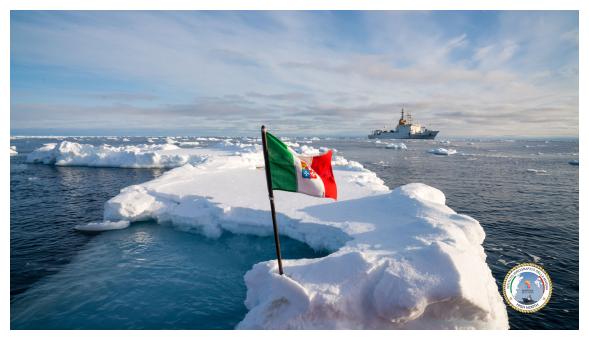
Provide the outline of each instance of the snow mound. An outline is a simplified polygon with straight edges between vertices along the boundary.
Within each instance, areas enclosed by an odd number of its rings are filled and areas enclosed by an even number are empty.
[[[127,168],[171,168],[181,166],[185,164],[200,164],[206,157],[197,152],[192,153],[186,149],[182,149],[175,145],[169,144],[155,144],[127,145],[116,147],[105,145],[97,146],[66,141],[58,143],[48,143],[32,152],[27,157],[27,162],[34,163],[54,164],[60,166],[118,167]]]
[[[92,222],[87,224],[74,227],[74,229],[81,231],[88,231],[95,232],[111,230],[122,229],[126,228],[130,225],[129,221],[122,220],[117,222],[110,221],[96,222]]]
[[[399,144],[394,143],[390,143],[385,146],[386,149],[404,150],[407,150],[407,146],[403,143],[397,143]]]
[[[17,150],[16,152],[16,147],[14,146],[10,146],[10,156],[14,156],[18,154]]]
[[[446,156],[454,154],[458,151],[454,149],[436,148],[434,149],[428,150],[428,153],[431,153],[437,155],[444,155]]]
[[[447,208],[443,192],[424,184],[410,184],[390,191],[374,173],[363,168],[361,164],[337,156],[333,162],[339,201],[335,201],[280,191],[274,192],[280,234],[305,242],[315,249],[326,249],[334,252],[324,258],[284,260],[285,276],[277,275],[277,261],[258,263],[246,274],[247,296],[245,303],[249,311],[237,328],[244,329],[270,329],[285,328],[312,329],[453,329],[460,328],[507,329],[508,325],[506,309],[488,266],[482,244],[485,234],[478,221]],[[186,231],[201,233],[214,238],[226,231],[259,235],[273,235],[261,151],[248,153],[215,155],[198,166],[187,164],[167,172],[158,178],[142,184],[128,187],[105,204],[104,221],[135,221],[153,219]]]

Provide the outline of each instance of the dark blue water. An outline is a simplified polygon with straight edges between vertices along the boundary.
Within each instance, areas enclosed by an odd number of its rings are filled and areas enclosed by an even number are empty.
[[[255,263],[274,258],[273,238],[241,235],[226,233],[219,239],[210,239],[203,236],[179,231],[169,226],[161,226],[151,222],[133,224],[130,228],[100,234],[92,238],[85,246],[80,248],[69,264],[56,274],[47,277],[13,300],[12,318],[12,329],[233,329],[248,311],[243,303],[246,293],[242,275]],[[301,242],[284,237],[282,243],[285,258],[319,256]]]
[[[144,182],[161,174],[162,170],[67,167],[24,164],[24,154],[50,140],[19,139],[10,141],[21,154],[11,159],[11,328],[43,328],[188,329],[233,328],[245,315],[243,274],[255,263],[274,258],[272,239],[225,233],[218,241],[151,223],[134,224],[128,229],[92,235],[75,232],[72,227],[101,219],[103,203],[125,186]],[[422,182],[441,189],[445,193],[449,207],[478,219],[488,235],[484,245],[488,257],[487,261],[499,286],[510,267],[523,262],[537,262],[550,273],[554,286],[551,302],[542,311],[529,315],[508,309],[511,329],[575,329],[579,328],[578,277],[578,167],[569,165],[568,160],[578,159],[578,141],[454,141],[449,145],[441,145],[436,141],[407,141],[407,151],[385,149],[384,145],[362,140],[323,140],[312,145],[334,147],[346,157],[360,162],[378,174],[390,188],[412,182]],[[285,256],[293,258],[321,256],[302,243],[283,238]],[[458,149],[458,155],[438,156],[427,153],[428,148],[441,147]],[[83,139],[84,143],[117,145],[121,140]],[[143,143],[145,138],[135,138],[127,143]],[[545,170],[545,173],[528,172],[527,169]]]

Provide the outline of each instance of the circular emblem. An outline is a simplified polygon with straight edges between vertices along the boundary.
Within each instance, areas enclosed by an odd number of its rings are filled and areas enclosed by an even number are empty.
[[[523,313],[533,313],[538,311],[544,307],[548,302],[552,293],[552,283],[550,278],[546,271],[541,267],[533,263],[523,263],[512,268],[507,274],[503,283],[503,295],[508,304],[514,309]]]

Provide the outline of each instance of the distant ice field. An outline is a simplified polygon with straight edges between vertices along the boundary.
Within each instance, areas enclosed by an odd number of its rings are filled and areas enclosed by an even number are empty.
[[[378,142],[356,139],[326,139],[292,138],[288,142],[296,149],[325,146],[334,148],[349,160],[357,161],[376,173],[391,188],[412,182],[420,182],[436,187],[445,193],[447,205],[458,212],[476,218],[484,228],[486,237],[484,245],[488,263],[499,286],[507,270],[516,263],[527,261],[538,262],[563,283],[560,287],[556,283],[550,313],[529,317],[509,311],[511,328],[578,328],[578,221],[578,167],[570,165],[569,160],[578,159],[578,143],[565,141],[481,141],[477,140],[403,141],[406,148],[391,148],[389,142]],[[31,152],[45,143],[59,143],[64,139],[11,139],[11,145],[16,147],[19,155],[11,157],[11,265],[11,289],[13,311],[26,307],[43,314],[43,305],[25,306],[37,294],[57,283],[76,282],[67,276],[81,259],[87,261],[93,258],[83,255],[92,252],[102,241],[140,229],[144,231],[158,226],[133,224],[127,229],[101,234],[84,234],[74,231],[74,227],[99,221],[102,213],[102,204],[116,195],[121,188],[159,176],[169,167],[177,166],[154,156],[134,153],[134,146],[142,144],[169,145],[157,149],[182,148],[187,157],[172,160],[199,166],[198,148],[215,147],[222,143],[225,150],[236,144],[256,144],[256,139],[174,138],[67,138],[70,142],[94,145],[102,150],[104,158],[74,152],[67,146],[46,163],[60,165],[56,167],[32,163]],[[35,210],[27,208],[30,200],[43,201],[42,193],[64,199],[52,204],[39,202]],[[244,291],[242,282],[241,296],[234,298],[242,309],[234,309],[234,320],[241,320],[245,311],[243,307]],[[155,169],[129,169],[111,168],[113,159],[135,168],[142,168],[152,160]],[[26,319],[13,319],[13,324],[27,329],[43,323],[39,321],[22,322]],[[437,155],[428,151],[439,148],[457,150],[453,153]],[[304,244],[299,243],[302,250],[295,258],[313,257],[314,252],[305,253]],[[194,324],[178,322],[174,328],[199,328]],[[117,307],[107,303],[111,309],[108,317],[117,320]],[[100,181],[101,187],[84,184],[89,180]],[[111,150],[116,148],[127,156],[123,159]],[[112,257],[110,261],[127,265],[120,258]],[[42,235],[53,242],[40,242],[38,235]],[[248,268],[244,267],[235,277],[241,277]],[[32,227],[37,235],[22,231]],[[158,252],[147,252],[147,261]],[[116,295],[122,287],[114,287],[112,294]],[[252,242],[267,242],[262,238],[254,238]],[[110,257],[97,256],[108,263]],[[64,314],[61,325],[68,325]],[[134,327],[123,323],[119,328]],[[150,327],[162,327],[163,322]],[[226,323],[222,328],[233,328]],[[237,238],[251,236],[233,235]],[[49,307],[52,301],[44,301]],[[57,250],[59,262],[54,255]],[[252,259],[252,264],[261,261]],[[89,224],[93,228],[101,226]]]

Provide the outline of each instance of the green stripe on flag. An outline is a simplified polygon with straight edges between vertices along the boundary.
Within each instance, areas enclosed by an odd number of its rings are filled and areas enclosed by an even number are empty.
[[[297,192],[297,180],[294,162],[294,158],[292,154],[284,143],[270,133],[266,133],[269,159],[272,183],[272,189]]]

